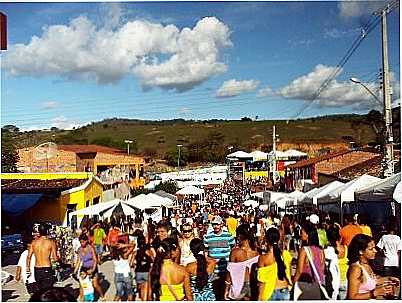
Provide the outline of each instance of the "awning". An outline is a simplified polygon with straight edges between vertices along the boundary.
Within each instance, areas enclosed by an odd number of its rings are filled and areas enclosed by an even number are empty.
[[[0,196],[2,197],[1,206],[2,212],[5,212],[11,215],[20,215],[32,207],[41,199],[43,195],[42,193],[28,194],[11,194],[5,193]]]

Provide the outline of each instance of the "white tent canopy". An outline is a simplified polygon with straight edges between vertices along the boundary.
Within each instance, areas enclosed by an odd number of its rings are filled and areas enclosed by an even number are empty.
[[[305,198],[301,201],[306,202],[311,202],[311,200],[314,205],[317,205],[318,201],[318,199],[323,197],[329,193],[330,192],[343,185],[344,185],[344,183],[337,181],[333,181],[319,188],[312,189],[312,190],[306,193]]]
[[[133,215],[135,215],[135,209],[134,209],[126,204],[127,203],[121,202],[116,205],[102,214],[102,217],[105,218],[110,218],[115,210],[119,205],[120,204],[122,208],[123,212],[126,216]]]
[[[145,194],[141,194],[136,196],[132,198],[131,198],[124,202],[130,205],[138,208],[142,210],[148,208],[147,198]]]
[[[233,158],[244,159],[253,158],[253,156],[249,153],[247,153],[243,151],[237,151],[235,152],[228,155],[227,154],[227,158]]]
[[[120,203],[121,199],[114,199],[114,200],[97,204],[69,213],[70,218],[74,215],[87,215],[91,216],[92,215],[96,215],[103,211],[116,206],[116,205]]]
[[[204,190],[194,186],[190,185],[190,186],[185,187],[182,189],[176,192],[176,194],[183,195],[199,195],[204,193]]]
[[[395,188],[393,195],[393,198],[396,202],[401,203],[402,199],[402,188],[401,181],[400,181]]]
[[[287,196],[288,195],[287,193],[279,192],[269,191],[265,191],[267,192],[269,197],[270,197],[269,202],[271,203],[279,199]],[[259,192],[251,194],[251,197],[254,197],[259,199],[263,199],[264,193],[265,192]]]
[[[286,158],[284,159],[288,158],[288,155],[284,152],[276,150],[275,153],[275,157],[278,158]],[[268,153],[269,157],[273,157],[274,155],[274,151],[272,151]]]
[[[374,183],[382,179],[365,174],[353,180],[352,180],[341,186],[336,188],[328,193],[324,196],[321,196],[318,200],[318,204],[322,204],[340,201],[341,203],[348,202],[353,202],[355,198],[354,193],[359,189]]]
[[[267,153],[260,151],[257,150],[250,153],[251,156],[252,154],[253,160],[254,161],[267,161],[268,155]]]
[[[283,153],[285,154],[289,157],[302,157],[307,156],[307,153],[302,152],[297,150],[291,149],[288,150]]]
[[[381,202],[392,201],[395,189],[401,180],[401,173],[398,173],[388,178],[383,179],[358,190],[355,194],[356,200],[370,202],[370,201],[377,202]]]

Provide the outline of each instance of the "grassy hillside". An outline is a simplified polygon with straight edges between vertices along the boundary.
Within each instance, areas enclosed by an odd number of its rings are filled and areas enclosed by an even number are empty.
[[[99,122],[71,131],[35,131],[19,134],[16,140],[20,147],[30,146],[47,141],[54,141],[59,144],[98,144],[126,149],[125,139],[135,140],[137,146],[132,146],[132,150],[138,153],[147,154],[152,156],[163,157],[170,151],[175,150],[177,144],[188,146],[212,140],[221,148],[231,146],[248,150],[258,147],[265,149],[270,149],[272,145],[272,127],[276,124],[276,131],[279,136],[280,143],[296,144],[300,143],[305,144],[320,143],[327,144],[354,141],[363,145],[376,140],[376,135],[366,116],[352,115],[338,115],[290,121],[236,121],[217,120],[201,121],[170,120],[166,121],[145,121],[122,119],[110,119]]]

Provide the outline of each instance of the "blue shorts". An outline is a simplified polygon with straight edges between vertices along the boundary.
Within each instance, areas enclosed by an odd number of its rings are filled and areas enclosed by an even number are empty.
[[[92,294],[88,294],[84,295],[84,302],[94,302],[95,300],[95,298],[94,293],[90,293]]]
[[[98,256],[102,255],[103,251],[103,244],[96,244],[95,247],[95,251]]]
[[[136,280],[137,284],[142,284],[148,281],[149,273],[147,272],[136,272]]]
[[[132,285],[132,281],[130,276],[126,277],[124,277],[124,275],[119,273],[115,273],[114,281],[115,283],[116,291],[116,295],[120,297],[123,297],[126,293],[127,297],[129,295],[134,295],[134,293]]]

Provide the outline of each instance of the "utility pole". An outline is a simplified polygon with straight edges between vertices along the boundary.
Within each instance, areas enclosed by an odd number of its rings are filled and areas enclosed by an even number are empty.
[[[276,182],[276,127],[277,126],[273,125],[273,161],[272,159],[273,167],[273,175],[272,180],[274,186]]]
[[[385,145],[384,154],[385,162],[384,177],[388,177],[394,175],[393,141],[392,118],[391,94],[391,90],[389,78],[388,50],[387,39],[387,21],[386,17],[389,12],[389,5],[381,11],[382,29],[382,49],[383,71],[383,94],[384,108],[385,130],[386,141]]]
[[[177,145],[178,149],[178,173],[180,170],[180,148],[184,145],[179,144]]]

